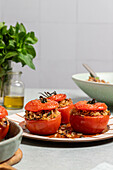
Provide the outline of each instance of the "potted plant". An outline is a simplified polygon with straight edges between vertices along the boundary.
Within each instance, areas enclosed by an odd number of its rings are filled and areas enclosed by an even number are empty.
[[[10,70],[12,70],[11,65],[11,61],[18,63],[20,62],[22,65],[23,66],[28,65],[31,69],[35,69],[35,67],[33,63],[33,60],[36,56],[36,52],[33,46],[33,44],[37,43],[38,39],[35,37],[35,33],[33,32],[27,32],[25,27],[21,22],[19,25],[18,21],[15,26],[10,25],[9,29],[5,23],[6,22],[1,22],[0,25],[0,97],[2,97],[3,93],[4,82],[6,81],[7,77],[7,72]]]

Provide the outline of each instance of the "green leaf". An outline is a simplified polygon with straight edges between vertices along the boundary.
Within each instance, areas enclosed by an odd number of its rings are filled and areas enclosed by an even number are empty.
[[[11,25],[8,32],[9,32],[10,35],[14,35],[15,33],[15,28]]]
[[[30,37],[27,37],[26,40],[27,43],[32,44],[34,44],[38,41],[36,41]]]
[[[0,34],[0,39],[3,39],[3,35]]]
[[[15,40],[9,40],[9,46],[8,44],[7,49],[14,49],[15,47]]]
[[[35,44],[38,40],[35,36],[34,32],[31,32],[27,34],[26,37],[26,42],[31,44]]]
[[[8,34],[7,33],[7,26],[3,26],[1,30],[2,35]]]
[[[26,54],[26,55],[21,53],[18,55],[18,59],[20,59],[22,61],[31,68],[34,69],[35,69],[35,67],[32,61],[32,56],[30,54]]]
[[[0,22],[0,30],[5,24],[5,22]]]
[[[26,30],[23,24],[21,23],[19,28],[20,30],[20,32],[22,32],[26,33]]]
[[[0,49],[4,49],[5,48],[5,44],[4,41],[0,40]]]
[[[23,45],[25,38],[26,35],[25,32],[20,32],[18,35],[19,42],[22,42]]]
[[[15,28],[16,35],[17,33],[18,35],[20,25],[19,24],[17,21]]]
[[[14,51],[15,52],[8,52],[5,57],[5,59],[9,59],[10,58],[18,55],[18,53]]]
[[[0,56],[0,66],[5,60],[6,59],[2,56]]]
[[[26,49],[27,53],[31,54],[33,57],[33,59],[36,55],[36,53],[34,47],[31,45],[26,44],[24,48]]]

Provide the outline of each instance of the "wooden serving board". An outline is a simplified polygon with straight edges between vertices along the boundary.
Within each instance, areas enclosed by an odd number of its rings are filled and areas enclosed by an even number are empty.
[[[22,158],[23,154],[21,150],[19,148],[12,157],[6,161],[2,163],[0,163],[0,170],[17,170],[11,166],[19,162]]]

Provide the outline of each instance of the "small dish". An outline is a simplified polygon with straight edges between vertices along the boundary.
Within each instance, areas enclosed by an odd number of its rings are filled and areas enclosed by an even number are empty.
[[[89,97],[94,98],[98,101],[103,102],[104,102],[109,105],[113,105],[113,72],[104,72],[102,73],[96,73],[100,79],[102,79],[110,83],[100,83],[88,81],[89,75],[89,73],[82,73],[73,75],[72,78],[73,80],[79,88],[85,92]]]
[[[14,122],[10,120],[9,121],[10,124],[8,133],[6,137],[3,141],[0,142],[0,154],[1,152],[0,157],[0,163],[7,160],[12,157],[19,147],[20,143],[21,143],[23,130],[22,129],[19,125]]]

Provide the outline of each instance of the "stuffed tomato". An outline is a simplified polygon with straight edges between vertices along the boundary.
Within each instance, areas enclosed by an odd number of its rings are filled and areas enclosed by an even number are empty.
[[[65,98],[67,97],[66,94],[58,94],[55,92],[54,92],[50,94],[49,92],[50,96],[49,99],[56,101],[59,103],[58,111],[61,113],[61,122],[62,124],[66,124],[70,122],[70,113],[73,107],[73,103],[70,97],[69,99]]]
[[[33,100],[27,103],[25,107],[25,115],[26,127],[30,132],[34,134],[45,135],[50,135],[56,133],[61,123],[61,115],[57,108],[58,108],[58,103],[54,101],[41,97],[39,100]]]
[[[9,127],[9,122],[6,116],[8,115],[8,113],[6,109],[4,107],[0,106],[0,141],[5,138],[6,134],[8,133]]]
[[[110,111],[107,110],[107,107],[105,103],[101,103],[99,102],[95,103],[95,100],[93,100],[88,102],[86,101],[80,101],[75,104],[73,109],[71,113],[70,120],[71,125],[73,129],[77,132],[80,132],[86,134],[97,134],[102,132],[107,126],[108,120],[109,122]]]

